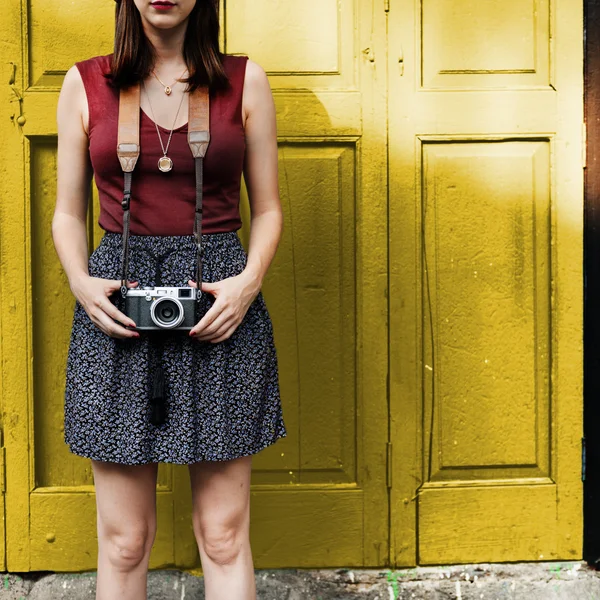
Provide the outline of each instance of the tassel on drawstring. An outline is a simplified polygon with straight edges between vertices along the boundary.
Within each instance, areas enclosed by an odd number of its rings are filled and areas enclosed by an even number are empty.
[[[165,391],[165,376],[163,367],[161,363],[165,339],[165,332],[156,331],[156,337],[153,341],[153,349],[155,369],[153,376],[150,398],[150,423],[155,426],[163,425],[167,419],[167,401]],[[155,261],[154,287],[163,287],[162,272],[162,265],[167,257],[177,250],[174,248],[154,257]]]
[[[150,421],[153,425],[158,426],[165,423],[167,413],[166,406],[164,376],[163,368],[159,365],[156,369],[154,374],[151,398],[150,406],[151,410],[150,417]]]

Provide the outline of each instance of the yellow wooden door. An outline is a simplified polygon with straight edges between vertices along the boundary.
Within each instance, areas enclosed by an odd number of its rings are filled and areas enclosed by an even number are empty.
[[[389,13],[390,161],[391,436],[393,443],[394,484],[392,496],[392,561],[398,565],[466,562],[571,559],[582,557],[582,505],[580,439],[582,432],[582,237],[583,10],[580,0],[424,0],[410,3],[391,0]]]
[[[222,30],[225,52],[245,52],[268,71],[276,99],[280,142],[280,182],[285,221],[282,243],[263,290],[274,324],[288,437],[255,457],[252,485],[252,542],[256,567],[383,565],[388,559],[388,491],[386,479],[387,408],[386,215],[385,19],[383,11],[374,11],[368,2],[310,0],[301,4],[258,0],[229,0]],[[15,64],[14,87],[3,86],[1,131],[5,147],[0,240],[2,255],[2,406],[6,453],[6,508],[8,567],[12,571],[93,569],[96,565],[95,499],[90,461],[70,454],[63,440],[64,370],[74,301],[54,250],[50,229],[56,189],[56,102],[65,71],[77,60],[111,52],[114,3],[88,0],[68,3],[56,0],[8,0],[1,23],[4,44],[3,81],[7,82]],[[157,489],[159,525],[150,567],[196,565],[197,553],[191,531],[188,468],[161,464]],[[95,190],[89,218],[90,251],[103,233],[97,226],[98,204]],[[249,209],[244,197],[242,240],[247,242]]]
[[[225,51],[246,53],[266,69],[274,94],[278,117],[280,194],[285,218],[282,240],[263,289],[273,318],[288,434],[271,453],[258,458],[253,475],[252,522],[254,555],[258,565],[312,567],[342,565],[385,565],[388,558],[388,496],[386,476],[387,407],[386,222],[385,14],[378,1],[324,0],[281,2],[274,0],[227,0]],[[244,202],[245,225],[241,238],[247,241],[248,203]],[[371,60],[376,53],[381,61],[377,65]]]

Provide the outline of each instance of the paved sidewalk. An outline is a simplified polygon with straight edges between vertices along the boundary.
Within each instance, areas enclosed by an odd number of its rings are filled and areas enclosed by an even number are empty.
[[[600,600],[600,574],[579,560],[537,563],[485,564],[400,569],[260,570],[256,571],[258,600],[509,600]],[[0,600],[66,600],[95,599],[95,572],[54,574],[42,573],[20,574],[1,573]],[[148,582],[148,599],[153,600],[205,600],[202,577],[178,571],[150,571]]]

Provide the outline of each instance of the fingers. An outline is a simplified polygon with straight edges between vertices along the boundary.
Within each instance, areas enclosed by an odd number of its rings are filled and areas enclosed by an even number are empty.
[[[139,332],[131,331],[114,322],[104,311],[98,308],[92,312],[90,316],[95,324],[106,334],[111,337],[123,339],[124,338],[135,338],[140,337]]]
[[[105,280],[106,288],[105,288],[107,292],[111,292],[120,289],[121,285],[121,280]]]
[[[202,281],[201,291],[212,293],[210,294],[215,295],[214,293],[218,288],[218,284],[222,282],[208,282]],[[196,282],[192,280],[188,280],[188,284],[192,287],[196,288],[198,287]]]
[[[227,306],[221,306],[217,301],[203,317],[190,331],[189,336],[198,341],[213,341],[211,342],[221,341],[229,337],[238,326],[242,319],[237,319],[235,314],[227,310]]]
[[[111,317],[119,322],[124,325],[128,325],[132,327],[136,327],[135,322],[129,317],[116,308],[117,307],[107,299],[103,299],[98,307]]]
[[[201,289],[202,291],[206,291],[214,295],[214,293],[218,288],[218,284],[222,282],[207,282],[203,281],[202,284]]]
[[[189,336],[195,336],[201,332],[205,327],[209,325],[221,314],[222,310],[220,305],[217,300],[213,305],[200,320],[190,331]]]
[[[209,341],[213,342],[220,341],[229,337],[238,326],[241,321],[237,317],[232,305],[231,301],[226,299],[218,293],[219,287],[225,280],[215,282],[202,282],[202,290],[213,294],[215,298],[215,302],[202,318],[189,332],[190,337],[198,341]],[[192,280],[187,280],[190,286],[197,287],[197,283]]]
[[[236,330],[237,326],[233,326],[228,329],[223,329],[216,333],[222,334],[217,337],[205,336],[193,336],[192,339],[198,342],[206,342],[217,343],[229,338],[233,333]]]
[[[119,324],[135,327],[136,325],[133,320],[122,312],[111,302],[110,295],[121,287],[121,280],[103,280],[99,283],[103,286],[96,295],[89,303],[87,312],[94,324],[107,335],[117,338],[135,338],[140,337],[139,333],[135,331],[130,331]],[[137,286],[139,282],[127,282],[133,287]],[[120,323],[115,323],[115,320]]]
[[[106,284],[105,288],[107,295],[110,295],[121,288],[121,280],[105,280]],[[128,287],[135,287],[139,284],[137,281],[133,282],[131,281],[127,281]]]
[[[194,336],[193,340],[194,339],[198,341],[204,341],[213,343],[217,343],[225,340],[232,336],[236,330],[239,324],[234,322],[233,324],[229,321],[227,321],[215,332],[211,334],[206,334]]]
[[[136,327],[135,323],[132,319],[116,308],[116,306],[106,297],[100,298],[95,301],[95,305],[105,313],[122,324],[127,326]],[[110,280],[108,291],[115,291],[121,287],[121,280]],[[128,282],[133,287],[137,286],[139,282]],[[125,337],[133,337],[128,335]]]
[[[233,325],[222,335],[218,337],[211,340],[210,341],[214,343],[217,343],[225,340],[226,339],[230,338],[233,334],[237,327],[237,325]]]
[[[201,333],[193,332],[197,339],[202,340],[213,337],[217,334],[222,334],[229,326],[230,317],[229,317],[222,311],[210,324],[203,328],[200,327],[201,320],[197,325],[198,329],[202,329]]]

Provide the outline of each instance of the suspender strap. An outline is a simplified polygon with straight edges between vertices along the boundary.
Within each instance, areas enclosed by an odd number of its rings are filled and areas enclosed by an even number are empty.
[[[124,298],[127,291],[127,276],[129,257],[129,237],[131,186],[132,174],[140,154],[139,131],[140,93],[140,84],[138,83],[129,88],[120,90],[117,153],[124,175],[124,191],[122,203],[123,213],[123,238],[121,293]],[[188,143],[195,162],[196,188],[196,205],[193,231],[197,249],[196,280],[199,292],[201,291],[203,250],[202,243],[202,212],[203,160],[210,142],[209,123],[209,91],[207,87],[201,87],[189,94],[188,121]],[[196,298],[200,299],[201,294],[198,293]]]
[[[117,153],[124,175],[124,191],[122,203],[123,212],[123,240],[122,259],[121,293],[124,298],[127,291],[127,277],[129,253],[128,245],[130,217],[130,206],[132,174],[140,153],[139,134],[140,88],[139,84],[120,91],[119,108]]]
[[[196,201],[194,225],[193,231],[197,247],[196,280],[199,292],[201,289],[203,252],[201,235],[202,213],[203,164],[203,162],[210,140],[209,125],[209,95],[208,88],[202,87],[195,90],[190,96],[188,132],[188,143],[195,161],[196,187]],[[197,299],[200,299],[201,294],[197,293]]]

